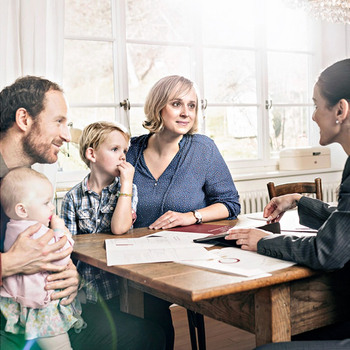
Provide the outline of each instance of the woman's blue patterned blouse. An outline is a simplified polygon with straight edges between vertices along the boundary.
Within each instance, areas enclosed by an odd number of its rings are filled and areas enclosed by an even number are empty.
[[[150,134],[132,138],[130,148],[127,154],[127,159],[135,168],[134,182],[138,189],[137,219],[133,227],[147,227],[168,210],[179,212],[187,212],[200,209],[215,203],[223,203],[229,211],[229,219],[235,219],[240,212],[239,196],[228,168],[213,140],[202,134],[184,135],[179,144],[179,151],[158,180],[153,177],[146,164],[142,153],[147,147]]]

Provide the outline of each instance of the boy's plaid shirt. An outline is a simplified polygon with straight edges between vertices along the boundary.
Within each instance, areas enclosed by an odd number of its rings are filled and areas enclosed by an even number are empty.
[[[71,189],[65,196],[62,203],[61,212],[61,216],[64,220],[67,227],[70,231],[72,235],[82,234],[103,233],[110,233],[111,219],[118,200],[117,193],[121,187],[119,178],[116,178],[114,182],[102,190],[101,196],[94,192],[88,189],[87,183],[89,175],[87,175],[83,181]],[[77,267],[85,281],[85,289],[87,300],[91,302],[97,302],[99,296],[104,300],[108,300],[119,294],[119,288],[116,276],[107,272],[94,267],[85,263],[78,261]],[[133,184],[132,209],[135,214],[138,200],[136,185]]]

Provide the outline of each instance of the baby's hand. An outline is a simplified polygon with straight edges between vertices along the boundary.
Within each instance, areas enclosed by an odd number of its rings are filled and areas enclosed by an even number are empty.
[[[65,229],[65,225],[64,220],[60,218],[60,217],[55,214],[53,214],[51,218],[51,222],[50,225],[51,229],[60,229],[64,230]]]
[[[50,227],[55,231],[61,231],[61,232],[69,237],[71,237],[71,235],[69,231],[65,226],[65,224],[64,220],[60,218],[55,214],[53,214],[51,220]]]

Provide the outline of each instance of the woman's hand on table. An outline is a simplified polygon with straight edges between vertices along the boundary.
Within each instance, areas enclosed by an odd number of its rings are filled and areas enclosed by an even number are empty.
[[[191,225],[196,223],[196,219],[193,214],[192,212],[182,213],[177,212],[173,211],[167,211],[166,213],[161,216],[153,223],[148,227],[151,229],[167,229],[172,228],[178,226],[184,226]]]
[[[67,299],[63,299],[61,302],[62,305],[67,305],[71,303],[74,299],[78,293],[78,289],[81,279],[81,277],[77,271],[76,267],[71,260],[67,266],[65,271],[51,274],[47,278],[48,282],[45,287],[46,290],[60,290],[59,292],[55,292],[51,294],[51,300],[61,299],[67,297]]]
[[[287,210],[295,208],[302,195],[298,194],[289,194],[276,197],[272,198],[270,202],[265,206],[263,213],[263,217],[267,219],[267,223],[271,223],[279,221]]]
[[[289,194],[284,196],[275,197],[268,203],[264,209],[263,213],[263,217],[267,218],[267,223],[271,223],[279,221],[287,210],[295,208],[297,204],[301,197],[301,194]],[[259,240],[264,237],[272,233],[259,229],[255,228],[234,228],[227,231],[228,235],[224,238],[227,240],[236,240],[237,245],[241,246],[241,249],[246,250],[253,251],[257,251],[257,245]]]
[[[236,240],[237,245],[240,245],[243,250],[253,251],[257,251],[257,244],[260,239],[272,233],[259,229],[255,228],[244,228],[238,229],[240,228],[233,228],[228,231],[228,236],[225,237],[226,240]]]

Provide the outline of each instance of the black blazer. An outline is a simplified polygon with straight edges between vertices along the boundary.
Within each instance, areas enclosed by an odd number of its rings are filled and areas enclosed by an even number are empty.
[[[298,207],[298,212],[301,224],[318,230],[317,235],[312,237],[300,237],[289,235],[273,235],[262,238],[258,243],[258,253],[292,261],[316,269],[321,269],[325,270],[342,268],[350,259],[350,157],[348,157],[345,166],[339,191],[339,199],[337,207],[329,207],[329,205],[319,200],[308,197],[302,197],[299,202]]]

